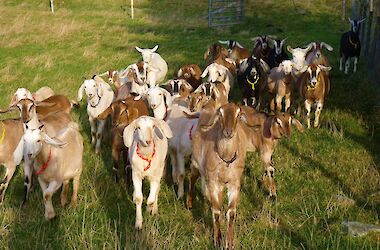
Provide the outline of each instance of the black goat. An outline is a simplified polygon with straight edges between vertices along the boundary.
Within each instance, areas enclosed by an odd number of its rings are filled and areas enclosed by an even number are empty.
[[[253,56],[254,56],[259,59],[263,59],[266,63],[268,63],[269,55],[271,50],[272,50],[270,46],[269,47],[269,42],[273,41],[273,39],[272,37],[267,35],[262,35],[264,36],[260,36],[252,38],[251,37],[251,42],[252,40],[254,44],[252,52]]]
[[[354,65],[353,72],[356,72],[357,68],[357,64],[360,54],[361,46],[359,36],[359,26],[365,19],[365,18],[358,21],[356,20],[351,20],[349,17],[349,21],[351,24],[351,31],[349,31],[345,33],[341,36],[340,47],[340,71],[344,70],[343,69],[343,64],[345,64],[345,71],[344,69],[345,74],[348,74],[348,69],[350,65],[350,59],[353,58],[354,60]]]
[[[289,60],[289,56],[288,55],[285,51],[284,48],[284,44],[287,38],[286,38],[282,40],[276,39],[277,40],[273,40],[274,47],[270,52],[268,62],[268,64],[271,69],[275,67],[278,67],[281,62],[285,60]]]
[[[249,105],[254,107],[259,108],[261,104],[261,99],[267,84],[269,68],[268,64],[263,60],[252,56],[246,59],[245,59],[239,64],[237,72],[237,80],[239,87],[242,92],[243,102],[245,105]]]

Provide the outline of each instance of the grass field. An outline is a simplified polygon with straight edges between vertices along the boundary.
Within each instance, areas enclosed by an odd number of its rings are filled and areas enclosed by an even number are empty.
[[[341,221],[350,220],[379,224],[380,204],[380,139],[373,109],[376,89],[367,81],[365,58],[359,62],[359,71],[354,75],[344,76],[338,69],[338,51],[340,34],[349,29],[348,23],[340,20],[340,0],[295,1],[296,9],[291,1],[268,0],[246,1],[246,17],[243,24],[229,28],[211,29],[207,27],[207,1],[190,1],[148,0],[136,1],[135,20],[130,20],[128,1],[74,0],[56,0],[56,12],[53,16],[49,11],[48,1],[16,0],[0,0],[0,106],[5,108],[16,88],[22,86],[34,90],[45,85],[74,99],[83,78],[112,68],[121,69],[141,58],[134,46],[149,47],[160,44],[159,52],[169,64],[168,79],[180,65],[191,63],[204,65],[203,54],[209,44],[221,39],[234,39],[251,48],[250,38],[262,34],[270,34],[288,38],[287,43],[293,47],[305,45],[314,40],[321,40],[333,46],[335,51],[326,53],[333,67],[331,75],[332,87],[321,116],[322,122],[321,128],[308,130],[304,133],[295,132],[291,139],[282,140],[273,157],[278,185],[278,198],[274,203],[265,196],[260,186],[261,168],[257,154],[249,154],[247,158],[236,226],[235,246],[239,249],[295,249],[380,249],[380,234],[371,234],[362,238],[349,237],[341,228]],[[0,208],[0,248],[5,249],[152,249],[212,249],[212,219],[208,202],[201,197],[199,185],[193,210],[187,210],[183,200],[176,200],[170,178],[162,179],[159,197],[159,214],[158,218],[144,216],[143,231],[134,231],[135,212],[131,191],[122,183],[114,184],[109,137],[105,141],[102,155],[96,155],[89,143],[89,126],[84,104],[78,109],[73,112],[74,119],[80,123],[85,143],[84,166],[77,206],[59,207],[59,194],[52,199],[58,217],[52,221],[46,221],[43,216],[44,207],[40,187],[36,184],[26,208],[20,209],[23,191],[23,166],[18,168]],[[338,203],[336,197],[340,193],[356,201],[354,205]],[[342,133],[332,133],[327,124],[332,121]],[[239,94],[235,88],[232,100],[239,101]],[[149,192],[145,185],[144,196]]]

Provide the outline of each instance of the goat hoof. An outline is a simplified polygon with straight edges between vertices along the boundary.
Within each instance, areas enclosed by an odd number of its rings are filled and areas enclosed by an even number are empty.
[[[192,209],[193,205],[193,199],[192,198],[188,196],[187,199],[187,200],[186,204],[188,209]]]
[[[142,221],[136,221],[135,225],[135,229],[137,230],[141,230],[142,228]]]
[[[51,220],[56,217],[56,215],[54,211],[49,211],[51,212],[45,212],[45,219],[50,220]]]

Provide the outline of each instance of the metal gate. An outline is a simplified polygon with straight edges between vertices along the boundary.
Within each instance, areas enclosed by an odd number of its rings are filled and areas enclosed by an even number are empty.
[[[236,24],[242,22],[244,14],[244,0],[209,0],[208,23],[209,27],[222,26],[231,25]]]

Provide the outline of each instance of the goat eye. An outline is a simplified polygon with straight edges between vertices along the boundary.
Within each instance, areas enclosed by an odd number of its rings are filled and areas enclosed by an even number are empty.
[[[41,143],[41,140],[37,140],[37,143]]]
[[[162,93],[158,94],[161,96],[162,96]]]

